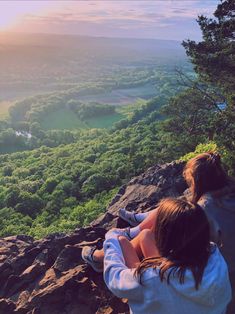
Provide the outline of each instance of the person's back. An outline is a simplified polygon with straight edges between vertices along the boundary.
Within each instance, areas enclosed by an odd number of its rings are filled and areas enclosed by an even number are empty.
[[[230,272],[235,272],[235,251],[234,247],[235,241],[235,196],[228,196],[221,194],[219,198],[217,193],[217,197],[213,197],[213,193],[208,193],[203,196],[199,202],[200,206],[204,209],[210,221],[211,220],[215,220],[217,227],[217,233],[221,234],[221,247],[220,249],[228,264]]]
[[[231,299],[231,288],[228,276],[227,265],[217,247],[210,244],[209,224],[204,211],[199,205],[177,199],[167,199],[160,202],[155,227],[155,244],[158,252],[158,256],[151,256],[136,264],[136,259],[133,267],[125,265],[133,249],[130,244],[127,251],[123,245],[123,240],[119,242],[122,237],[122,229],[114,230],[107,233],[104,245],[105,254],[104,265],[104,278],[108,287],[116,296],[128,299],[132,313],[163,314],[167,313],[176,314],[224,314],[228,303]]]
[[[224,314],[228,303],[231,298],[231,290],[228,277],[227,266],[217,247],[213,250],[204,271],[201,283],[197,289],[195,289],[195,281],[192,273],[188,268],[185,273],[184,283],[180,283],[178,275],[171,273],[168,285],[167,280],[161,281],[158,269],[149,268],[144,271],[139,280],[133,273],[132,269],[127,268],[123,261],[123,255],[118,240],[118,233],[110,231],[106,236],[106,240],[104,246],[106,252],[105,257],[104,279],[109,289],[117,296],[121,298],[127,298],[130,307],[131,313],[138,314],[146,313],[147,314],[164,314],[168,313],[173,314]]]
[[[221,244],[220,250],[228,264],[229,273],[232,286],[233,290],[233,300],[231,305],[230,305],[228,313],[235,313],[235,251],[234,247],[235,243],[235,194],[226,193],[227,189],[223,189],[214,193],[207,193],[201,197],[199,203],[205,211],[207,215],[209,220],[213,223],[214,221],[214,236],[216,241],[216,235],[220,234],[222,238],[218,240],[222,243]]]
[[[214,152],[208,152],[200,154],[188,161],[184,169],[184,178],[188,184],[190,193],[188,199],[193,202],[198,204],[203,208],[206,213],[210,223],[211,235],[213,241],[217,242],[224,257],[228,265],[228,267],[233,289],[233,300],[228,313],[235,314],[235,252],[234,248],[235,234],[235,183],[233,179],[229,177],[223,167],[219,154]]]

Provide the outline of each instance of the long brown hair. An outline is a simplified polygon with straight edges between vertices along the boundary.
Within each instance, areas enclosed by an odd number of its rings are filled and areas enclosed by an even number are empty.
[[[208,192],[219,190],[225,187],[229,184],[229,179],[225,171],[222,166],[221,159],[219,154],[214,152],[209,152],[200,154],[188,161],[184,169],[183,175],[189,187],[191,194],[190,201],[194,203],[198,202],[202,195]]]
[[[202,279],[204,269],[207,264],[210,253],[210,245],[209,224],[206,215],[200,206],[181,199],[174,199],[168,198],[159,203],[157,215],[156,219],[155,234],[156,245],[160,253],[160,257],[147,258],[142,261],[136,270],[136,275],[140,276],[147,267],[159,268],[159,275],[162,282],[165,278],[169,284],[171,272],[178,275],[180,284],[184,282],[185,273],[186,269],[190,269],[194,277],[196,290],[197,289]]]

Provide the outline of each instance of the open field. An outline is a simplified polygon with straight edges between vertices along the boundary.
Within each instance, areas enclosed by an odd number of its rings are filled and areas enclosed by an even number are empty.
[[[140,109],[145,105],[146,105],[147,102],[148,101],[141,98],[138,98],[135,102],[128,104],[120,106],[117,107],[116,111],[121,114],[125,116],[130,118],[134,113],[134,111]]]
[[[12,102],[8,101],[0,101],[0,119],[2,119],[8,117],[8,110],[11,105],[12,105]]]
[[[76,129],[102,128],[111,128],[113,124],[117,122],[125,117],[122,113],[116,113],[109,115],[102,116],[86,119],[86,121],[83,121],[76,116],[71,110],[67,109],[61,109],[47,115],[47,116],[41,123],[41,125],[44,130],[61,129],[65,129],[69,130]]]
[[[61,109],[54,111],[49,114],[40,122],[42,129],[47,130],[58,129],[62,130],[65,129],[69,130],[78,129],[103,128],[110,128],[117,122],[133,115],[134,110],[139,109],[147,102],[146,100],[139,98],[135,102],[127,104],[119,104],[114,114],[107,115],[88,118],[86,120],[82,120],[72,111],[68,109]]]
[[[135,87],[114,89],[105,93],[102,93],[94,95],[79,96],[78,99],[83,102],[85,103],[94,102],[105,103],[115,105],[121,105],[133,103],[139,99],[149,99],[155,96],[158,92],[156,88],[151,84],[143,84],[145,85]]]
[[[83,128],[88,128],[86,124],[77,117],[71,110],[65,109],[61,109],[56,111],[52,112],[46,116],[46,117],[41,123],[41,125],[44,130],[59,129],[70,129],[68,130],[74,129]]]
[[[118,113],[113,113],[115,114],[91,118],[86,120],[86,123],[89,128],[111,128],[114,124],[115,123],[125,118],[122,114]]]

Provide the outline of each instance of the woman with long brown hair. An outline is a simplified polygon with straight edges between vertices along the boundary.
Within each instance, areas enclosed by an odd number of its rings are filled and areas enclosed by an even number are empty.
[[[226,307],[231,297],[231,291],[226,264],[217,247],[210,243],[209,224],[205,213],[199,205],[178,199],[166,199],[159,203],[154,228],[149,233],[149,246],[156,249],[154,253],[141,261],[131,242],[127,239],[124,231],[120,229],[114,229],[107,233],[104,245],[104,278],[108,287],[116,296],[128,299],[131,313],[185,314],[199,314],[207,313],[220,314],[225,313]]]
[[[199,204],[205,212],[208,218],[210,226],[210,238],[220,246],[221,251],[226,261],[227,261],[234,294],[235,290],[235,252],[234,248],[235,238],[235,186],[234,182],[226,173],[222,165],[219,154],[212,152],[206,152],[198,155],[187,162],[183,174],[189,187],[184,196],[188,201]],[[128,230],[128,236],[139,257],[156,256],[156,251],[155,247],[150,245],[153,236],[152,231],[155,225],[155,221],[158,213],[158,206],[154,210],[144,213],[136,213],[129,212],[124,209],[120,209],[119,215],[135,227]],[[88,263],[96,270],[103,271],[103,265],[104,251],[89,247],[85,247],[83,251],[83,258]],[[235,307],[235,297],[233,297],[233,301],[230,307]]]
[[[187,162],[183,172],[183,175],[189,187],[184,194],[184,198],[193,203],[198,203],[205,211],[209,220],[210,228],[211,240],[219,245],[226,260],[228,261],[230,270],[235,272],[235,251],[233,248],[233,244],[235,241],[235,183],[233,179],[228,176],[222,165],[220,155],[214,152],[206,152],[198,155]],[[124,209],[120,209],[119,214],[123,219],[129,222],[132,226],[138,226],[131,231],[137,234],[137,233],[145,229],[151,229],[154,224],[158,209],[151,210],[153,211],[137,214],[127,211]]]
[[[226,260],[229,264],[229,271],[235,273],[235,250],[233,250],[233,245],[235,241],[235,185],[233,180],[228,177],[222,165],[219,154],[212,152],[200,154],[188,161],[184,169],[183,175],[189,187],[184,196],[188,201],[199,204],[205,211],[209,220],[211,239],[220,246],[223,242],[222,252]],[[128,230],[128,235],[139,256],[147,256],[155,251],[148,245],[149,231],[154,228],[158,207],[153,210],[148,212],[140,213],[129,212],[124,209],[120,209],[119,216],[135,227]],[[89,263],[96,271],[103,271],[103,266],[102,264],[104,256],[103,250],[95,250],[97,248],[85,247],[82,255],[85,261]]]
[[[234,247],[235,239],[235,184],[233,179],[229,177],[223,167],[219,153],[211,152],[206,152],[198,155],[187,162],[184,170],[183,175],[189,187],[185,194],[186,199],[201,206],[205,212],[209,221],[210,227],[210,239],[216,243],[217,243],[228,265],[233,291],[233,300],[230,306],[234,311],[235,305],[235,251]],[[151,229],[155,221],[158,209],[157,208],[147,213],[136,214],[129,212],[124,209],[120,209],[120,216],[131,224],[137,226],[131,231],[136,234],[146,228]]]

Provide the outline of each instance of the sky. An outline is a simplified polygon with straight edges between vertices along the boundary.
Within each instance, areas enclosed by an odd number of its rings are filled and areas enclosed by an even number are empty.
[[[14,1],[8,0],[9,1],[0,0],[0,31],[35,33],[75,34],[82,35],[106,37],[149,38],[153,38],[175,40],[183,40],[188,38],[196,40],[200,40],[201,36],[201,32],[196,22],[197,16],[202,14],[211,18],[220,0],[156,0],[152,1],[146,0],[139,1],[133,0],[118,0],[114,1],[110,0],[98,1],[57,1],[59,0],[49,1],[44,0],[38,1],[32,0],[24,1],[18,0]]]

